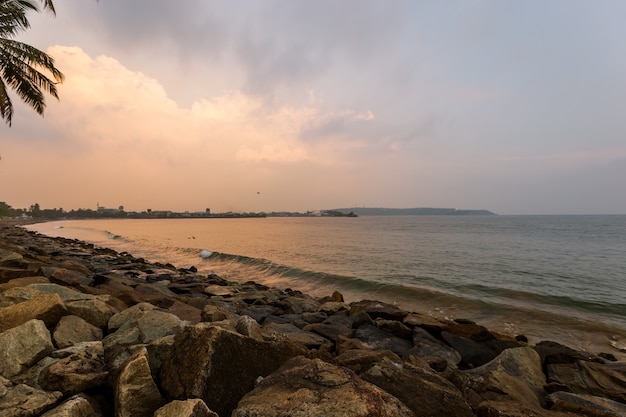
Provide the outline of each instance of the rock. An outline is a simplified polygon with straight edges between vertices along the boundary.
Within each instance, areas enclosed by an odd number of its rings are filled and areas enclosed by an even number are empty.
[[[358,374],[367,370],[373,365],[386,359],[390,360],[397,363],[401,362],[400,357],[394,353],[388,350],[381,350],[373,351],[358,349],[354,349],[352,350],[347,350],[336,357],[333,362],[335,364],[350,369]]]
[[[314,416],[337,417],[375,417],[413,417],[413,413],[397,399],[373,385],[362,380],[349,370],[335,366],[317,359],[313,360],[298,357],[289,361],[276,372],[259,382],[254,390],[242,398],[231,417],[276,417],[281,416],[302,417]]]
[[[410,327],[420,327],[427,330],[431,330],[435,331],[440,334],[445,324],[431,316],[417,313],[410,313],[404,317],[403,322],[406,325]]]
[[[48,392],[33,388],[23,384],[16,385],[18,386],[8,388],[5,394],[0,399],[0,414],[3,417],[33,417],[38,416],[43,412],[51,407],[59,401],[62,396],[61,392]]]
[[[400,400],[417,415],[424,415],[434,417],[473,417],[474,415],[471,408],[463,398],[460,391],[450,382],[436,374],[426,366],[422,367],[407,363],[402,364],[386,359],[376,364],[360,375],[362,379],[374,384]]]
[[[233,314],[230,310],[214,305],[209,304],[204,307],[200,317],[203,322],[213,322],[225,320],[233,315]]]
[[[319,307],[318,311],[325,314],[331,315],[336,313],[346,308],[343,302],[338,302],[330,301],[324,303]]]
[[[412,343],[404,339],[392,335],[371,325],[362,325],[355,331],[355,338],[362,342],[364,348],[372,350],[390,350],[398,355],[402,357],[412,347]]]
[[[85,286],[90,286],[93,281],[91,277],[84,273],[80,273],[75,271],[71,271],[64,268],[58,268],[50,275],[48,277],[51,282],[66,286],[70,286],[72,287],[84,285]]]
[[[162,406],[165,402],[161,395],[159,390],[152,377],[148,362],[146,349],[142,349],[129,359],[123,366],[114,387],[115,395],[115,408],[117,417],[152,417],[155,411]]]
[[[614,417],[626,415],[626,404],[625,404],[608,399],[585,394],[576,394],[561,391],[547,395],[548,404],[551,404],[551,410],[560,411],[566,411],[583,415],[597,417]]]
[[[49,332],[44,322],[40,320],[33,319],[19,326],[8,330],[0,334],[0,345],[2,348],[0,351],[0,375],[4,376],[8,378],[18,374],[44,357],[54,350]]]
[[[239,314],[249,316],[259,323],[263,323],[266,318],[273,315],[278,315],[283,314],[283,310],[274,306],[266,305],[251,305],[245,307],[240,310]]]
[[[498,355],[498,353],[485,344],[477,342],[471,339],[447,332],[448,331],[442,331],[441,336],[445,342],[461,355],[462,361],[459,365],[465,368],[471,368],[483,365],[492,360]]]
[[[327,342],[329,341],[318,334],[300,329],[292,324],[286,323],[282,324],[278,323],[271,323],[264,326],[261,330],[263,335],[267,340],[271,340],[282,337],[287,338],[292,342],[305,346],[308,348],[317,348]]]
[[[91,299],[95,296],[89,294],[85,294],[74,290],[64,286],[52,283],[42,283],[38,284],[31,284],[25,287],[15,288],[6,291],[1,295],[4,297],[10,297],[16,302],[23,301],[42,295],[58,294],[58,295],[64,303],[81,300]]]
[[[73,315],[68,315],[61,318],[58,323],[53,332],[53,340],[58,348],[63,348],[74,345],[74,344],[87,341],[102,341],[103,333],[101,329],[90,324],[81,318]]]
[[[71,397],[55,408],[43,414],[41,417],[104,417],[103,413],[95,401],[85,394],[78,394]]]
[[[198,399],[188,399],[190,400],[181,401],[175,400],[160,408],[154,413],[154,417],[219,417],[218,415],[210,410],[202,400]]]
[[[303,329],[304,331],[316,333],[325,338],[334,341],[336,341],[340,335],[341,336],[349,338],[354,337],[355,331],[351,328],[340,325],[321,323],[315,323],[306,325]]]
[[[320,306],[319,302],[311,297],[307,295],[302,294],[298,294],[293,296],[288,297],[283,300],[283,304],[285,305],[285,313],[290,314],[302,314],[306,312],[316,312],[319,310]]]
[[[40,276],[28,276],[30,277],[25,277],[12,279],[7,282],[0,285],[0,293],[12,288],[27,286],[27,285],[39,283],[49,283],[49,281],[46,277]]]
[[[455,350],[434,337],[424,329],[417,327],[413,329],[413,347],[407,351],[406,356],[413,355],[425,359],[433,357],[439,357],[445,360],[448,366],[449,367],[456,368],[459,363],[462,359],[461,355]]]
[[[52,294],[48,295],[43,295],[6,307],[0,309],[0,333],[34,319],[42,320],[48,326],[54,326],[63,315],[67,314],[67,310],[62,300],[57,294]]]
[[[594,356],[587,353],[575,350],[568,347],[552,341],[542,341],[535,345],[535,349],[541,357],[542,364],[545,366],[549,364],[555,364],[574,363],[580,360],[589,361],[597,360],[599,362],[603,361],[594,357]]]
[[[342,294],[340,292],[336,291],[335,290],[331,296],[331,301],[334,302],[344,303],[344,298]]]
[[[492,377],[497,383],[493,384],[495,388],[500,390],[508,394],[513,398],[520,392],[526,391],[519,389],[519,383],[512,386],[504,381],[498,374],[503,373],[520,381],[530,389],[534,394],[535,400],[533,401],[536,406],[543,405],[543,399],[546,393],[543,388],[546,383],[545,376],[542,369],[540,357],[534,349],[527,347],[522,347],[513,349],[507,349],[490,362],[467,372],[485,377]],[[523,396],[529,401],[531,394]]]
[[[96,327],[102,329],[106,329],[110,318],[119,312],[118,309],[108,304],[97,297],[90,299],[68,302],[66,306],[69,314],[77,316],[81,318]]]
[[[204,287],[203,292],[205,294],[212,296],[230,297],[238,293],[238,290],[234,287],[218,285],[209,285]]]
[[[388,320],[379,318],[374,321],[374,325],[380,329],[392,334],[403,339],[412,340],[413,334],[412,330],[401,322],[396,320]]]
[[[546,410],[542,408],[531,406],[522,403],[510,401],[485,401],[479,405],[476,411],[476,415],[479,417],[580,417],[580,414],[573,414],[566,412],[561,412]]]
[[[251,337],[259,341],[263,341],[263,335],[261,331],[261,326],[255,320],[248,316],[241,316],[237,322],[236,327],[237,332],[245,336]]]
[[[202,320],[202,309],[190,305],[179,301],[175,299],[172,304],[166,306],[158,304],[160,306],[168,312],[176,316],[181,320],[194,324],[200,323]]]
[[[109,374],[104,363],[104,350],[101,342],[93,342],[91,343],[83,343],[72,350],[68,351],[69,355],[60,359],[42,370],[39,376],[39,385],[43,388],[49,391],[61,391],[65,395],[73,395],[89,389],[103,385],[106,381]]]
[[[402,321],[408,314],[408,312],[401,310],[395,306],[382,302],[370,300],[364,300],[350,304],[350,315],[353,316],[361,312],[365,312],[373,319],[381,318],[391,320],[397,320]]]
[[[626,375],[597,363],[579,360],[574,363],[557,363],[546,365],[548,380],[566,388],[569,392],[580,394],[588,394],[607,398],[624,403],[626,403]]]
[[[302,347],[286,341],[262,342],[210,324],[202,323],[184,328],[175,338],[171,355],[165,359],[160,372],[161,387],[169,399],[201,398],[211,410],[215,410],[220,416],[228,416],[243,396],[253,388],[255,380],[259,377],[268,375],[290,358],[306,352]]]
[[[147,303],[140,303],[112,317],[108,326],[114,328],[123,323],[118,329],[104,338],[103,343],[105,350],[105,360],[108,368],[115,374],[134,351],[134,346],[150,343],[168,335],[176,335],[186,324],[175,315],[158,310],[153,306]]]

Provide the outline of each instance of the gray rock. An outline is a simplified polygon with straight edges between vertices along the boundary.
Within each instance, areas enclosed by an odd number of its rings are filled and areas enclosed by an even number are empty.
[[[362,342],[364,347],[371,350],[390,350],[402,357],[412,347],[412,343],[407,340],[400,338],[371,325],[362,325],[357,330],[355,334],[355,338]]]
[[[455,368],[462,359],[460,354],[455,350],[437,339],[425,330],[417,326],[413,331],[413,347],[407,352],[407,356],[412,355],[422,358],[437,357],[443,358],[447,363],[449,367]]]
[[[44,411],[48,409],[58,402],[63,395],[59,392],[48,392],[33,388],[24,384],[20,384],[14,387],[9,387],[6,391],[5,395],[0,398],[0,415],[3,417],[33,417],[37,416]]]
[[[545,392],[543,388],[546,383],[546,379],[542,369],[540,357],[534,349],[527,347],[516,348],[504,350],[503,352],[490,362],[477,368],[467,371],[469,373],[492,379],[494,388],[507,393],[513,398],[521,392],[525,392],[527,389],[520,389],[519,383],[510,384],[510,379],[501,375],[503,373],[519,381],[530,389],[534,394],[534,399],[533,401],[535,405],[542,405]],[[523,395],[524,399],[530,401],[532,397],[531,394]]]
[[[77,394],[83,391],[103,385],[107,380],[109,374],[104,363],[104,351],[101,342],[94,342],[92,343],[83,343],[75,349],[69,355],[62,358],[42,370],[39,376],[39,385],[43,388],[49,391],[61,391],[65,395],[70,395]]]
[[[290,358],[306,352],[304,348],[284,340],[275,342],[262,342],[207,323],[202,323],[197,325],[186,327],[176,335],[171,355],[164,362],[160,372],[161,387],[168,397],[174,399],[200,398],[213,410],[222,416],[228,416],[243,396],[253,388],[255,380],[259,377],[268,375]]]
[[[219,417],[218,415],[210,410],[202,400],[198,399],[188,399],[190,400],[180,401],[176,400],[169,403],[159,409],[154,413],[154,417]]]
[[[130,358],[123,366],[114,387],[115,395],[116,417],[152,417],[155,411],[162,406],[165,402],[161,395],[159,390],[152,377],[148,362],[146,349],[142,349]]]
[[[0,375],[4,376],[8,378],[18,374],[44,357],[54,350],[49,332],[44,322],[40,320],[33,319],[19,326],[8,330],[0,334],[0,345],[2,348],[0,351]]]
[[[318,359],[312,360],[299,356],[289,361],[277,371],[257,384],[256,388],[244,397],[233,412],[231,417],[277,417],[281,416],[300,417],[318,416],[333,417],[413,417],[414,413],[397,399],[379,388],[362,380],[350,370],[332,365]]]
[[[42,415],[41,417],[103,417],[104,415],[96,403],[88,396],[84,394],[78,394],[71,397],[58,406]]]
[[[97,341],[102,340],[103,334],[101,329],[92,325],[81,318],[73,315],[68,315],[61,318],[58,323],[53,332],[53,340],[58,348],[63,348],[71,346],[77,343],[88,341]]]
[[[376,385],[400,400],[417,415],[424,415],[434,417],[473,417],[474,415],[471,408],[462,396],[460,391],[452,384],[432,371],[427,365],[420,367],[409,363],[399,364],[388,359],[384,360],[376,364],[360,375],[362,379]]]
[[[67,314],[66,307],[58,294],[48,294],[34,297],[25,301],[6,307],[0,309],[0,333],[9,329],[20,325],[30,320],[35,319],[42,320],[48,326],[54,326],[63,315]]]
[[[560,391],[547,395],[548,404],[551,404],[551,410],[558,411],[562,411],[576,413],[588,416],[601,417],[617,417],[626,415],[626,404],[595,396],[584,394],[577,394]]]
[[[582,360],[579,360],[573,363],[555,363],[547,365],[547,374],[549,381],[558,383],[566,388],[573,393],[584,394],[588,394],[607,398],[624,403],[626,403],[626,376],[622,373],[609,368],[601,364]]]

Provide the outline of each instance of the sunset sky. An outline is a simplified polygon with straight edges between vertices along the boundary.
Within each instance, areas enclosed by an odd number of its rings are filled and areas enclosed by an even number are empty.
[[[626,1],[540,0],[387,1],[159,0],[55,0],[57,18],[48,13],[31,14],[31,30],[18,38],[53,55],[66,80],[59,88],[60,102],[50,98],[43,119],[11,95],[16,108],[12,126],[0,125],[0,199],[19,209],[37,202],[43,207],[68,209],[124,206],[126,210],[227,211],[301,211],[342,207],[449,207],[490,210],[502,214],[626,214]]]

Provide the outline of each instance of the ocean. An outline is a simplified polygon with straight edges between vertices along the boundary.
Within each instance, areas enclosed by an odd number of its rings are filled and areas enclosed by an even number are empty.
[[[608,352],[626,360],[626,216],[395,216],[263,218],[122,220],[118,219],[59,221],[31,225],[26,228],[48,235],[79,239],[153,261],[167,262],[179,267],[196,266],[200,272],[215,273],[226,279],[242,282],[251,280],[271,286],[295,289],[319,297],[341,291],[347,302],[372,299],[393,303],[407,310],[449,319],[462,318],[472,320],[493,330],[510,335],[526,334],[530,341],[552,340],[593,352]]]

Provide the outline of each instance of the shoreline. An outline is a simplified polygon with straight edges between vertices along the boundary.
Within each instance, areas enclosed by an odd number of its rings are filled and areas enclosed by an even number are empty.
[[[353,415],[337,406],[351,400],[358,405],[378,397],[367,415],[419,415],[428,406],[432,416],[536,415],[557,417],[566,411],[589,415],[577,401],[588,398],[579,396],[593,394],[594,404],[608,401],[609,409],[626,411],[626,364],[608,352],[584,352],[550,341],[529,344],[523,335],[513,338],[498,333],[468,319],[440,320],[375,300],[346,303],[339,292],[317,299],[293,289],[280,290],[252,282],[231,282],[214,275],[203,275],[194,267],[182,268],[142,259],[73,239],[49,237],[0,221],[0,338],[3,346],[38,345],[30,339],[39,337],[46,347],[25,359],[19,349],[9,349],[0,358],[0,412],[10,416],[34,415],[67,408],[78,402],[94,409],[94,417],[117,415],[181,417],[182,403],[194,409],[206,407],[222,417],[280,415],[282,406],[312,407],[311,415]],[[583,385],[577,372],[618,381],[602,387]],[[315,395],[297,396],[303,390],[331,398],[330,408]],[[23,398],[42,399],[38,411]],[[343,392],[349,386],[359,387],[353,392]],[[74,330],[87,329],[77,337]]]
[[[129,253],[156,262],[169,262],[178,267],[197,267],[201,273],[216,273],[229,280],[240,282],[245,273],[252,272],[248,278],[264,285],[283,289],[294,288],[316,297],[321,297],[336,290],[340,291],[348,301],[355,301],[370,298],[389,303],[405,310],[417,312],[443,320],[466,319],[476,321],[495,331],[513,337],[518,334],[523,334],[532,342],[538,342],[547,338],[586,351],[606,351],[626,360],[626,324],[622,317],[590,311],[584,311],[564,305],[550,305],[534,299],[531,293],[526,299],[518,298],[513,299],[499,298],[496,293],[483,300],[465,297],[433,288],[386,288],[379,291],[375,288],[366,288],[350,279],[336,281],[314,276],[303,279],[297,277],[264,275],[265,271],[232,271],[229,263],[207,264],[200,259],[190,260],[187,255],[184,259],[177,255],[163,254],[145,249],[138,251],[122,241],[105,239],[98,241],[92,236],[91,243]],[[38,229],[46,235],[58,235],[73,238],[74,234],[65,234],[63,229],[53,231],[50,225],[50,230]],[[51,225],[57,221],[46,222]],[[239,254],[233,257],[246,256]]]

